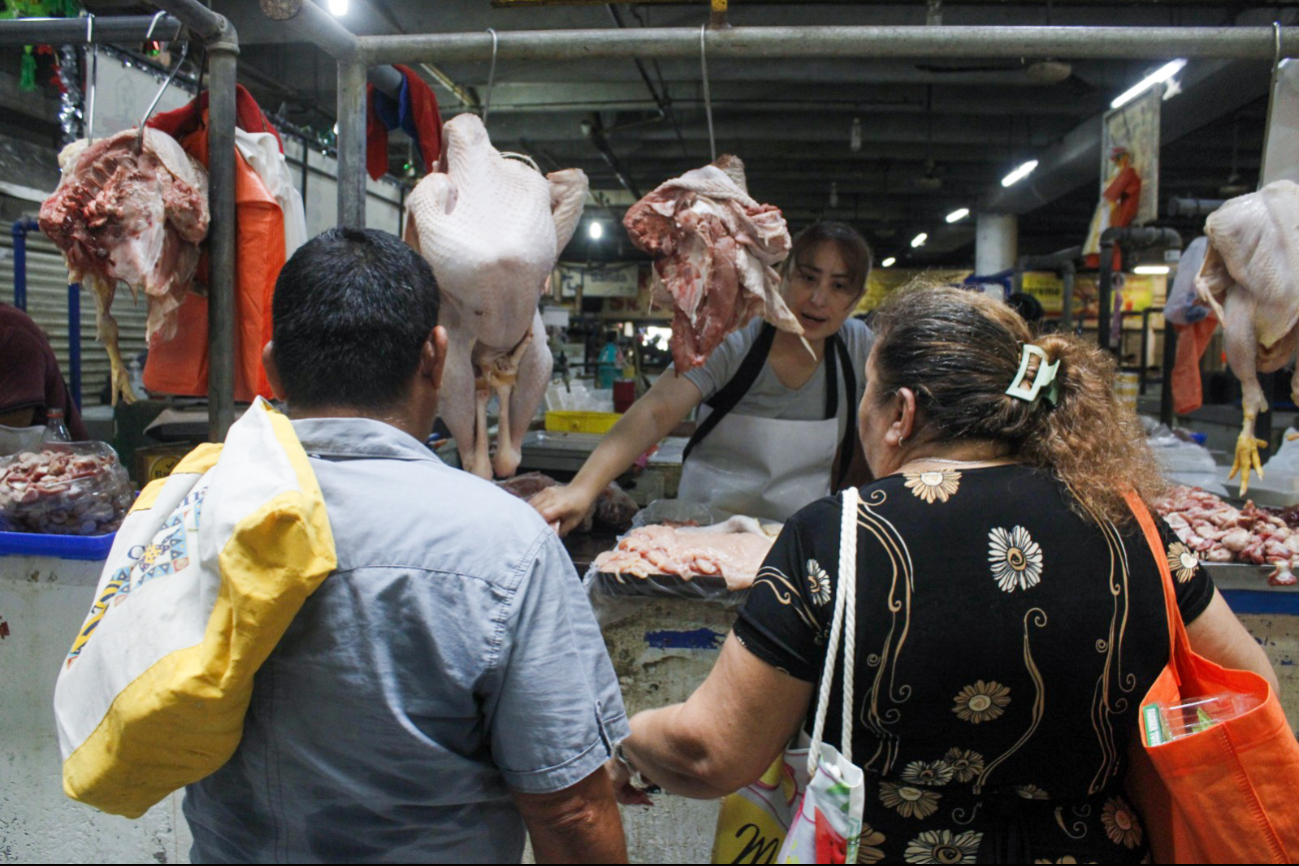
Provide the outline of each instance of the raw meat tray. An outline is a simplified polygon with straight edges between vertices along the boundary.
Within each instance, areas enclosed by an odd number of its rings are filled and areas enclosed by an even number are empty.
[[[1275,570],[1274,566],[1234,563],[1218,563],[1202,562],[1201,565],[1220,590],[1243,590],[1299,594],[1299,585],[1285,586],[1276,586],[1268,584],[1268,578]]]
[[[674,575],[651,575],[644,578],[616,573],[594,572],[593,582],[605,595],[620,597],[666,597],[717,600],[725,600],[729,603],[740,603],[748,593],[747,589],[732,591],[728,589],[725,579],[719,576],[696,576],[689,579]]]

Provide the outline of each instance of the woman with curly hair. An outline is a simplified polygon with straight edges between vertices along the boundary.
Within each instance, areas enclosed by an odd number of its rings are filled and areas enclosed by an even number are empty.
[[[927,289],[896,296],[879,311],[858,425],[875,482],[862,489],[858,512],[854,756],[867,775],[861,862],[1140,862],[1148,853],[1140,817],[1121,794],[1127,749],[1138,728],[1138,704],[1168,661],[1168,630],[1159,565],[1123,495],[1130,489],[1149,501],[1162,483],[1135,414],[1114,398],[1114,364],[1108,355],[1067,335],[1033,336],[1019,314],[986,296],[954,289]],[[630,765],[671,792],[697,797],[718,797],[756,781],[809,717],[822,671],[837,585],[841,503],[826,497],[790,519],[761,570],[713,672],[686,703],[638,714],[611,772],[625,802],[644,802],[644,794],[626,784]],[[1254,670],[1278,685],[1266,657],[1225,604],[1191,553],[1158,521],[1193,649],[1224,666]],[[824,741],[838,746],[842,696],[835,687]]]

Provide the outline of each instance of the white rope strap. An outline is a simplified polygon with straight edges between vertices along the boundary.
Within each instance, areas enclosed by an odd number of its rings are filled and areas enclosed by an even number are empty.
[[[856,488],[851,488],[842,495],[844,503],[841,524],[839,578],[835,595],[835,604],[824,664],[808,760],[809,777],[814,774],[819,761],[824,729],[838,656],[838,650],[846,619],[850,618],[852,624],[845,647],[845,666],[843,728],[840,747],[845,759],[851,761],[852,705],[853,689],[851,679],[853,664],[852,653],[855,648],[855,636],[851,633],[855,624],[856,542],[856,521],[858,494]]]

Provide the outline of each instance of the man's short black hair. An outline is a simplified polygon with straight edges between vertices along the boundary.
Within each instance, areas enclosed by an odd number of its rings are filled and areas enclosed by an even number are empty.
[[[400,401],[419,365],[422,347],[438,320],[440,292],[429,264],[396,236],[380,231],[336,227],[319,235],[300,247],[281,269],[273,296],[273,355],[287,400],[298,407],[343,406],[373,409],[389,407]]]

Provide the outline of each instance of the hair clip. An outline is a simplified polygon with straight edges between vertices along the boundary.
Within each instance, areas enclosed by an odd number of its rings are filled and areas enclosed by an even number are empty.
[[[1031,343],[1022,345],[1021,361],[1018,372],[1005,394],[1030,403],[1035,402],[1044,387],[1048,388],[1045,396],[1050,404],[1054,406],[1058,402],[1059,388],[1056,377],[1060,362],[1048,363],[1047,354],[1039,347]],[[1040,361],[1037,372],[1031,384],[1025,384],[1030,358],[1036,356]]]

